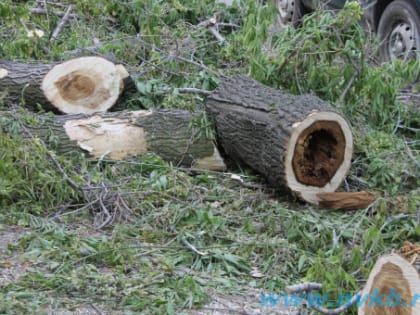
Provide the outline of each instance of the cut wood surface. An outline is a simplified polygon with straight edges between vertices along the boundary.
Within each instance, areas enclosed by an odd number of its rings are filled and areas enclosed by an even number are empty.
[[[420,315],[420,246],[405,241],[405,244],[398,253],[388,254],[380,257],[376,262],[370,274],[362,293],[361,297],[369,297],[358,309],[358,315]],[[377,301],[371,302],[374,295],[381,298]]]
[[[0,60],[0,91],[6,92],[5,101],[18,103],[35,110],[39,105],[47,111],[59,112],[67,114],[74,114],[78,113],[89,114],[96,112],[104,112],[111,108],[116,102],[125,85],[129,80],[129,74],[122,65],[116,65],[102,57],[83,57],[56,64],[31,64]]]
[[[330,192],[318,193],[317,195],[319,199],[319,206],[323,208],[337,210],[354,210],[368,207],[371,204],[376,200],[377,196],[372,193],[364,191],[359,192]]]
[[[282,191],[289,189],[295,192],[308,202],[318,204],[320,199],[318,194],[335,191],[347,174],[350,167],[353,148],[353,138],[351,129],[345,118],[337,112],[327,103],[312,95],[305,95],[297,96],[282,92],[263,85],[246,76],[235,76],[223,80],[220,86],[209,97],[206,107],[207,112],[215,125],[219,144],[228,157],[239,164],[245,164],[263,175],[270,184]]]
[[[217,171],[225,170],[225,164],[212,140],[206,138],[198,129],[191,126],[195,116],[188,111],[180,110],[157,110],[152,111],[115,112],[111,113],[97,113],[93,115],[65,115],[55,116],[34,114],[26,111],[22,112],[0,112],[0,128],[8,132],[17,132],[27,138],[24,127],[34,136],[44,140],[48,147],[54,149],[60,154],[67,154],[79,150],[86,151],[91,157],[119,160],[152,152],[176,166],[180,166]],[[16,120],[32,122],[21,127],[16,129]]]

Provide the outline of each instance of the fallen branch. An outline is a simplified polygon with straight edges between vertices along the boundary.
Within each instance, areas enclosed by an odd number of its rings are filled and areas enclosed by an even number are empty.
[[[312,303],[309,307],[323,314],[328,315],[336,315],[340,314],[349,308],[354,304],[360,299],[361,292],[358,292],[348,301],[343,305],[337,308],[333,309],[329,309],[325,308],[318,304]],[[318,283],[308,282],[309,283],[304,283],[293,285],[286,287],[286,292],[290,294],[305,293],[309,293],[314,290],[322,290],[322,284]]]
[[[196,250],[198,249],[190,243],[183,237],[181,240],[182,243],[189,249],[196,254],[200,256],[204,256],[208,255],[207,253],[199,251],[200,250]]]
[[[29,11],[34,14],[43,14],[47,15],[49,13],[47,9],[41,8],[30,8]],[[56,11],[54,11],[50,14],[56,15],[54,16],[62,17],[66,15],[66,12]],[[69,13],[68,19],[69,18],[73,18],[71,19],[78,18],[78,15],[73,13]]]
[[[205,21],[198,24],[197,26],[202,27],[206,27],[216,38],[220,43],[223,43],[225,40],[225,38],[219,33],[218,28],[218,24],[216,18],[212,18],[210,19]]]
[[[50,43],[53,43],[56,39],[70,18],[71,12],[73,9],[73,5],[69,5],[69,6],[66,12],[60,22],[55,29],[52,34],[50,39]]]
[[[286,292],[290,294],[306,292],[309,292],[315,290],[321,290],[322,288],[322,284],[318,283],[310,282],[306,282],[308,283],[294,284],[296,285],[287,286],[286,288]]]
[[[328,315],[337,315],[342,313],[348,309],[360,299],[360,296],[361,292],[358,292],[346,303],[340,307],[333,309],[327,309],[319,305],[315,304],[314,304],[309,307],[323,314]]]

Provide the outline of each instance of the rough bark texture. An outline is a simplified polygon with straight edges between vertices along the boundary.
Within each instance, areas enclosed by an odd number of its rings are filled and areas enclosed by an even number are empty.
[[[6,92],[5,98],[2,100],[7,103],[19,103],[32,109],[36,109],[37,104],[41,104],[46,111],[57,110],[47,99],[41,90],[41,86],[43,79],[48,72],[55,64],[29,64],[0,60],[0,67],[4,75],[0,75],[0,91]]]
[[[4,93],[3,103],[19,103],[28,108],[37,110],[39,106],[48,111],[67,113],[92,113],[98,111],[104,111],[113,105],[121,92],[135,89],[128,74],[120,64],[116,66],[101,57],[81,57],[63,63],[49,64],[31,64],[0,60],[0,92]],[[55,73],[53,78],[47,81],[51,73]],[[104,68],[108,69],[106,73],[102,74]],[[66,66],[70,65],[67,71]],[[101,83],[107,81],[105,85]],[[112,96],[112,100],[107,103]],[[112,76],[116,78],[111,80]]]
[[[398,253],[394,253],[382,256],[378,259],[370,274],[364,289],[363,289],[361,298],[368,297],[358,309],[358,315],[420,315],[420,246],[406,241],[404,245]]]
[[[249,166],[264,176],[270,184],[282,190],[288,188],[299,193],[306,200],[317,204],[319,199],[315,193],[335,191],[349,169],[352,150],[352,137],[350,128],[344,119],[328,104],[315,96],[309,95],[294,96],[265,86],[245,76],[235,76],[224,80],[216,91],[210,95],[206,108],[210,118],[214,121],[217,133],[218,142],[228,157],[239,163]]]
[[[68,154],[77,151],[84,150],[94,157],[101,158],[124,159],[130,157],[152,152],[160,156],[165,160],[175,165],[202,169],[219,170],[225,170],[225,165],[212,141],[203,136],[197,128],[191,127],[194,116],[187,111],[179,110],[159,110],[157,111],[146,111],[99,113],[90,116],[82,115],[65,115],[59,116],[37,115],[27,112],[0,112],[0,129],[10,133],[18,133],[27,137],[22,125],[24,121],[31,121],[30,125],[25,122],[24,127],[32,134],[40,138],[51,148],[55,150],[60,154]]]

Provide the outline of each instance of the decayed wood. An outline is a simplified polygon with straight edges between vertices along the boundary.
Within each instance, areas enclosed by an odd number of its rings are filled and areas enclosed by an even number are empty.
[[[93,115],[67,115],[55,116],[34,114],[27,111],[19,112],[0,112],[0,130],[17,133],[26,136],[21,127],[16,127],[16,123],[31,122],[24,125],[31,133],[44,141],[48,147],[55,150],[60,154],[68,154],[79,150],[83,150],[93,157],[119,160],[152,152],[158,155],[175,166],[191,167],[196,169],[219,170],[225,170],[225,164],[213,142],[205,137],[197,128],[191,126],[195,116],[187,111],[181,110],[159,110],[155,111],[137,111],[129,112],[97,113]]]
[[[238,163],[247,165],[263,175],[268,181],[272,185],[283,191],[287,188],[297,193],[305,200],[315,204],[319,203],[319,193],[331,192],[335,191],[345,177],[350,167],[353,147],[353,141],[351,129],[347,121],[328,104],[317,97],[312,95],[296,96],[267,87],[245,76],[236,76],[223,80],[220,86],[209,97],[206,107],[207,112],[215,125],[219,144],[228,157]]]
[[[56,64],[29,64],[0,60],[0,91],[6,91],[5,102],[11,102],[20,103],[29,108],[36,109],[39,105],[48,111],[60,112],[66,114],[104,112],[114,105],[124,88],[130,80],[128,73],[122,65],[115,65],[111,62],[100,57],[82,57]]]
[[[388,254],[380,257],[376,262],[370,274],[366,284],[361,294],[361,298],[367,297],[363,303],[359,303],[358,315],[420,315],[420,246],[405,241],[405,244],[398,253]],[[375,295],[378,298],[374,299]]]
[[[332,192],[318,193],[317,195],[319,198],[319,206],[323,208],[329,209],[340,210],[354,210],[368,207],[371,204],[376,200],[377,196],[372,193],[364,191],[359,192]]]

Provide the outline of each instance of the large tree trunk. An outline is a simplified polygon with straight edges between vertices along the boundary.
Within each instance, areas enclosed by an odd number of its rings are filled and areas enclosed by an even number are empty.
[[[57,64],[29,64],[0,60],[0,91],[6,93],[3,100],[7,102],[17,102],[35,110],[39,105],[46,110],[68,114],[82,113],[87,114],[106,111],[115,104],[120,94],[129,81],[129,74],[122,65],[116,65],[105,59],[98,57],[81,57]]]
[[[378,259],[371,272],[367,282],[362,292],[361,299],[365,299],[358,309],[358,315],[420,315],[420,246],[406,242],[399,252],[382,256]]]
[[[213,142],[205,136],[203,131],[193,126],[193,122],[197,117],[185,110],[159,110],[155,111],[137,111],[129,112],[97,113],[91,116],[81,115],[66,115],[56,116],[32,114],[26,111],[18,112],[0,112],[0,129],[10,133],[18,133],[27,138],[29,133],[45,141],[48,147],[54,149],[61,154],[66,154],[82,150],[97,158],[108,158],[118,160],[151,152],[156,154],[176,166],[181,166],[211,170],[225,170],[225,164]]]
[[[245,76],[236,76],[223,80],[219,88],[210,95],[206,107],[207,112],[215,124],[218,142],[228,157],[239,163],[249,166],[264,176],[270,184],[281,190],[287,188],[297,193],[305,200],[318,205],[320,198],[317,193],[334,192],[345,177],[350,167],[353,147],[353,139],[350,127],[346,120],[328,104],[315,96],[309,95],[295,96],[265,86]]]

